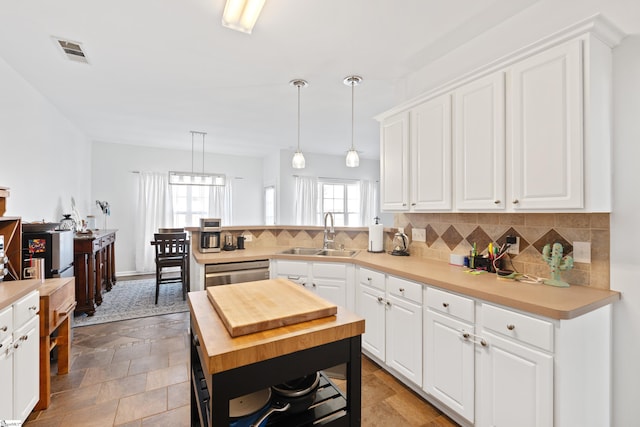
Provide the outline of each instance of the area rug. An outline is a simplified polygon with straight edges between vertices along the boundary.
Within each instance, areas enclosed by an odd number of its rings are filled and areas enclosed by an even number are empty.
[[[161,284],[157,306],[155,302],[155,278],[139,280],[117,281],[110,292],[102,293],[103,300],[102,304],[98,306],[93,316],[81,315],[74,317],[73,327],[77,327],[152,316],[184,312],[188,311],[187,302],[182,300],[182,283]]]

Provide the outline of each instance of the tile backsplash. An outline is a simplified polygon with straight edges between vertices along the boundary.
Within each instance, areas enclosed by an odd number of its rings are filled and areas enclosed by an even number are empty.
[[[489,242],[504,243],[507,235],[520,237],[519,255],[510,255],[512,265],[507,261],[503,268],[539,277],[550,277],[550,267],[540,258],[544,244],[563,243],[564,255],[573,255],[573,242],[591,242],[591,264],[574,262],[574,268],[561,274],[563,280],[573,285],[582,285],[605,289],[609,289],[610,218],[608,213],[581,214],[529,213],[401,213],[394,216],[394,227],[385,228],[385,250],[390,251],[393,237],[398,228],[403,228],[410,239],[410,255],[449,262],[450,253],[468,255],[475,241],[479,250],[485,249]],[[243,230],[254,235],[253,241],[245,243],[246,247],[298,246],[305,247],[321,247],[323,240],[322,227],[258,227]],[[368,242],[368,228],[336,229],[335,243],[349,249],[367,250]],[[426,242],[416,242],[411,240],[413,228],[425,229]],[[244,231],[237,227],[233,231]]]
[[[512,214],[502,213],[403,213],[395,215],[394,226],[404,228],[405,233],[411,238],[413,228],[426,229],[426,242],[411,242],[410,249],[412,255],[449,262],[450,253],[468,255],[475,241],[478,250],[484,250],[490,242],[504,243],[507,235],[520,237],[519,255],[510,255],[513,266],[508,263],[504,268],[539,277],[550,277],[549,265],[540,258],[544,244],[562,243],[565,255],[573,255],[573,242],[591,242],[591,263],[574,263],[573,269],[561,273],[562,279],[570,284],[591,286],[596,288],[609,289],[610,222],[608,213],[578,214],[556,213],[516,213]]]

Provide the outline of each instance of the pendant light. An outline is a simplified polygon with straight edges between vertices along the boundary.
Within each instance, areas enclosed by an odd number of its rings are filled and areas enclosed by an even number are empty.
[[[290,84],[297,87],[298,91],[298,113],[297,120],[298,124],[297,135],[297,150],[294,155],[292,159],[292,167],[295,169],[305,169],[305,159],[303,154],[300,150],[300,88],[308,86],[308,82],[304,80],[300,79],[296,79],[291,81],[290,80]]]
[[[191,135],[191,172],[169,171],[169,185],[191,185],[214,186],[224,186],[226,183],[226,176],[223,174],[213,174],[204,172],[204,149],[206,132],[190,131]],[[194,172],[194,157],[195,153],[194,146],[194,142],[196,135],[202,137],[202,172]]]
[[[361,83],[362,77],[354,75],[346,77],[343,81],[345,85],[351,86],[352,97],[351,122],[352,127],[351,144],[351,149],[347,152],[346,161],[346,167],[359,167],[359,156],[357,152],[354,147],[354,98],[355,86]]]

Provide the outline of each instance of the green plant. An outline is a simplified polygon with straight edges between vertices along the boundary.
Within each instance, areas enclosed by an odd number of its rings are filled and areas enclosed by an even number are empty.
[[[549,264],[551,271],[551,279],[544,280],[544,284],[560,287],[569,287],[568,283],[561,280],[560,275],[561,271],[570,270],[573,266],[573,258],[570,256],[563,256],[563,246],[559,243],[554,243],[551,250],[550,244],[546,244],[543,249],[542,255],[542,259]]]

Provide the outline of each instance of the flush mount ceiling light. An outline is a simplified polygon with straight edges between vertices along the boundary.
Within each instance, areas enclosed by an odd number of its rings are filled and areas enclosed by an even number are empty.
[[[290,80],[290,84],[297,87],[298,91],[298,112],[297,121],[298,125],[297,136],[297,150],[294,155],[292,159],[292,167],[296,169],[301,169],[305,168],[305,159],[303,154],[300,150],[300,88],[308,86],[308,82],[304,80],[300,79],[296,79],[291,81]]]
[[[354,147],[354,98],[355,86],[361,83],[362,77],[354,75],[346,77],[343,81],[345,85],[351,86],[352,95],[351,124],[352,129],[351,142],[351,149],[347,152],[346,161],[346,167],[359,167],[359,156],[357,152]]]
[[[191,185],[214,186],[224,186],[226,183],[226,176],[223,174],[216,174],[204,173],[204,154],[205,132],[190,131],[191,135],[192,149],[192,163],[191,172],[183,172],[169,171],[169,185]],[[202,138],[202,173],[194,172],[194,143],[195,135],[200,135]]]
[[[265,0],[227,0],[224,10],[222,20],[222,25],[228,28],[249,34],[251,34],[253,28],[264,5]]]

